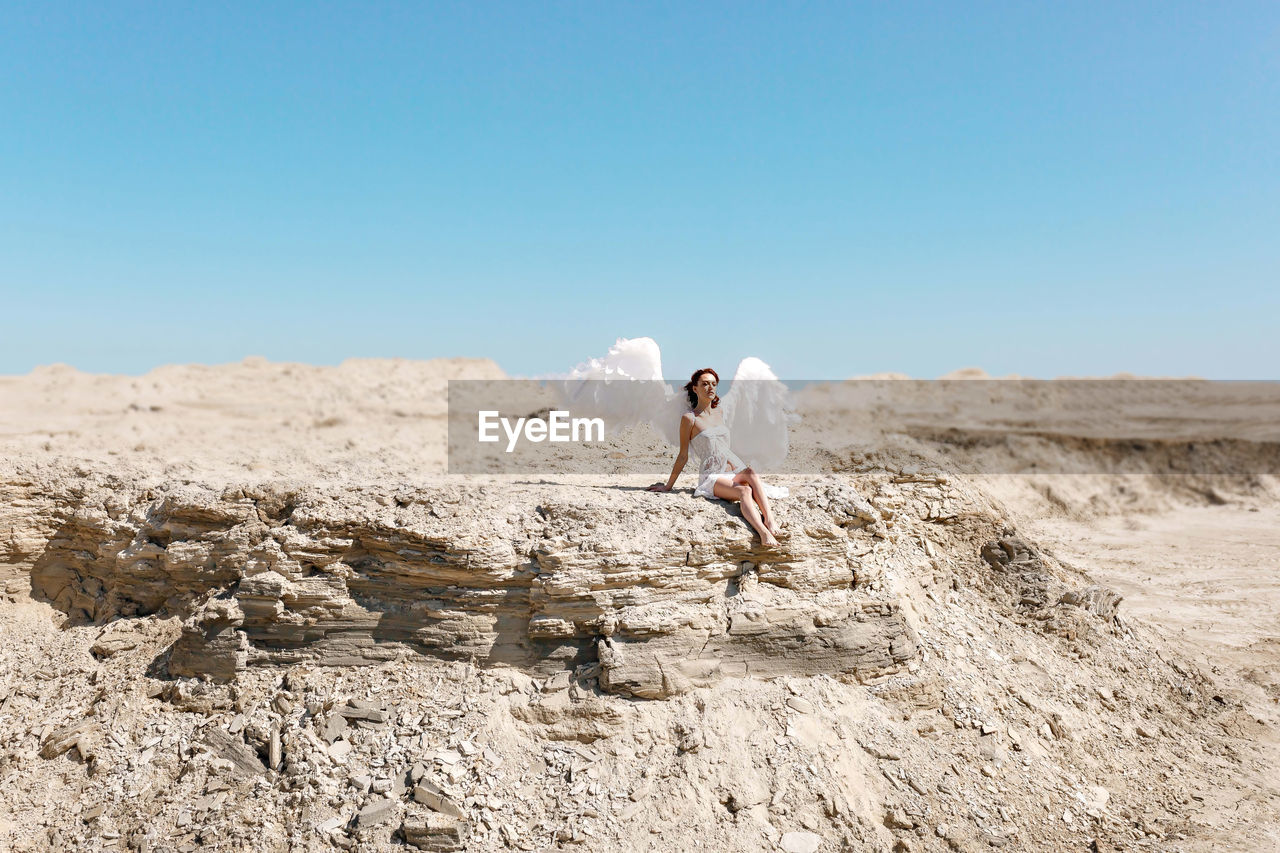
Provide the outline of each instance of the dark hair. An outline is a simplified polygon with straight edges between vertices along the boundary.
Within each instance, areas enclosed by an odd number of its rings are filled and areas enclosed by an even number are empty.
[[[684,387],[689,399],[691,408],[696,407],[698,400],[694,387],[703,374],[708,373],[715,377],[717,385],[719,381],[718,373],[712,368],[708,367],[694,371],[689,382]],[[711,408],[717,407],[721,399],[712,391]]]

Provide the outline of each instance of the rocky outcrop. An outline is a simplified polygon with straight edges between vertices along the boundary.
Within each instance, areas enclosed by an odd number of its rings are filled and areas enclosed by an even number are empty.
[[[982,558],[991,568],[996,588],[1000,589],[1014,608],[1028,620],[1042,626],[1044,630],[1074,639],[1077,635],[1094,631],[1098,619],[1107,622],[1120,619],[1117,614],[1122,597],[1111,589],[1094,585],[1081,588],[1071,588],[1058,578],[1037,549],[1015,535],[1006,535],[1000,539],[988,542],[981,549]]]
[[[0,581],[24,578],[53,533],[52,516],[55,502],[47,493],[40,479],[24,471],[16,471],[0,477]]]
[[[600,684],[612,692],[658,699],[729,675],[838,674],[867,678],[894,671],[916,655],[916,639],[897,601],[858,585],[863,559],[886,540],[878,511],[846,485],[801,486],[783,511],[782,547],[765,551],[730,505],[679,495],[660,497],[604,488],[568,498],[530,489],[436,487],[385,492],[230,488],[220,491],[184,485],[126,494],[89,490],[66,511],[32,569],[33,592],[80,623],[156,613],[182,614],[184,628],[167,661],[170,673],[230,680],[248,666],[314,661],[331,666],[385,661],[408,651],[440,658],[509,665],[540,675],[598,662]]]
[[[1152,835],[1173,840],[1187,831],[1178,797],[1217,778],[1250,720],[1226,693],[1117,616],[1118,598],[1018,534],[982,491],[942,473],[901,468],[820,483],[792,483],[792,497],[776,505],[785,530],[781,549],[759,549],[735,507],[676,494],[662,496],[582,482],[347,487],[140,485],[93,476],[52,486],[21,539],[40,543],[22,559],[34,594],[66,615],[62,621],[15,591],[0,596],[14,630],[0,651],[12,676],[0,684],[0,763],[33,841],[26,849],[87,847],[101,839],[141,849],[540,849],[573,844],[586,850],[705,846],[720,849],[914,849],[921,837],[953,848],[1062,849],[1092,836],[1115,848]],[[23,790],[88,792],[78,815],[63,800],[38,813]],[[1052,801],[1056,820],[1038,816]]]

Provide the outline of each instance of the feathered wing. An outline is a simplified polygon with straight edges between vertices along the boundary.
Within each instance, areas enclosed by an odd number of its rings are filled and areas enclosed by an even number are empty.
[[[679,445],[679,418],[689,409],[686,399],[663,380],[659,347],[651,337],[633,339],[619,338],[605,356],[579,363],[561,383],[561,397],[574,416],[602,417],[609,433],[614,434],[642,423],[650,423],[669,444]]]
[[[739,363],[730,388],[723,399],[725,421],[730,430],[732,449],[749,465],[761,470],[776,468],[785,460],[789,449],[789,427],[801,418],[795,411],[789,389],[776,376],[766,363],[757,358],[747,357]]]

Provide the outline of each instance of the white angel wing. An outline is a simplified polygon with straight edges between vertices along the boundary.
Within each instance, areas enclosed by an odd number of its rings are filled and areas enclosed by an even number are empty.
[[[799,421],[789,390],[776,376],[767,364],[757,358],[747,357],[739,363],[730,387],[723,399],[725,423],[729,428],[732,449],[749,465],[762,470],[779,467],[785,459],[789,449],[788,431],[791,424]]]
[[[574,368],[560,385],[562,399],[574,416],[601,417],[610,435],[642,423],[650,423],[669,444],[679,445],[679,419],[689,408],[685,395],[677,392],[663,380],[659,347],[651,337],[633,339],[619,338],[604,357],[590,359]]]

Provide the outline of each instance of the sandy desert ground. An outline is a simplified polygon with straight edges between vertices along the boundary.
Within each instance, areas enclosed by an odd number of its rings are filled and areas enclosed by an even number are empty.
[[[545,850],[1280,850],[1280,493],[1272,400],[1246,398],[1208,412],[1183,399],[1159,400],[1161,440],[1060,405],[1055,430],[1029,430],[1005,411],[974,418],[914,404],[888,419],[836,387],[803,393],[791,457],[771,478],[792,491],[776,508],[785,530],[780,551],[762,551],[734,507],[691,497],[691,472],[670,496],[642,491],[669,470],[671,451],[644,429],[610,443],[597,471],[575,466],[538,476],[449,475],[445,458],[446,380],[502,378],[488,360],[359,360],[328,368],[250,360],[226,366],[166,366],[140,377],[88,375],[60,365],[0,381],[0,848],[19,850]],[[1236,430],[1216,445],[1203,443],[1226,421]],[[1125,474],[1106,473],[1118,457],[1137,461]]]

